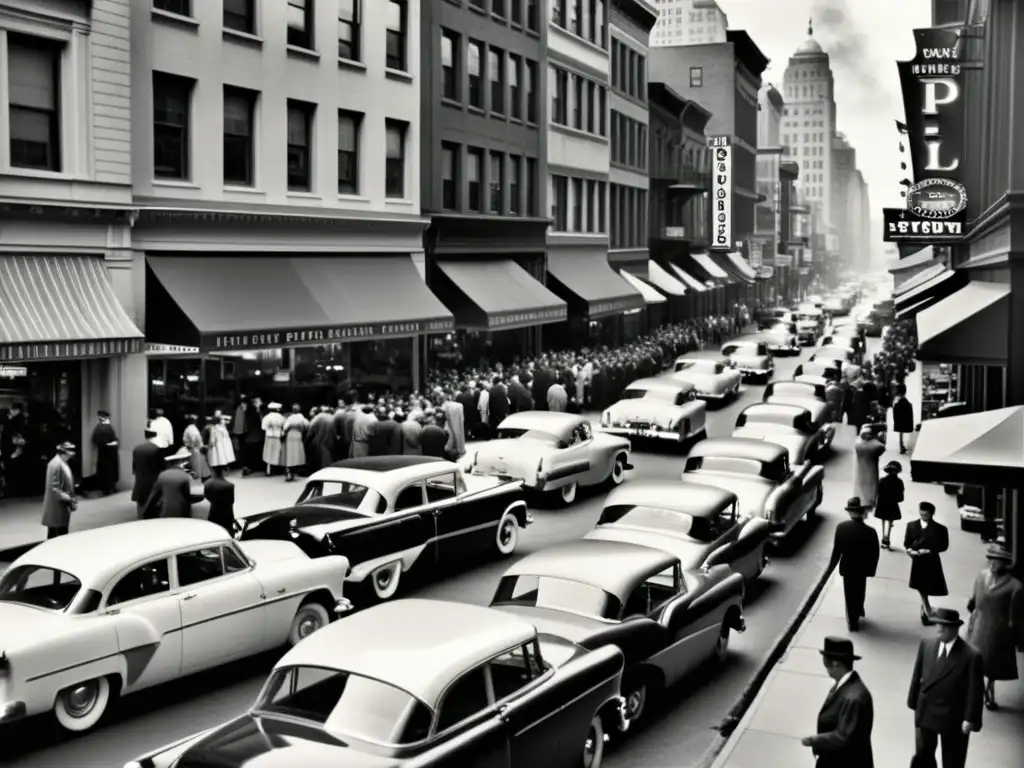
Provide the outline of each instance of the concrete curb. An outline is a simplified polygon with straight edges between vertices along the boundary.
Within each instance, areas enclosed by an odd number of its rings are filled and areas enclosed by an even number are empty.
[[[721,768],[734,746],[731,738],[736,731],[743,732],[739,727],[750,712],[766,683],[798,632],[821,598],[833,572],[833,567],[830,562],[823,569],[801,603],[799,609],[775,640],[748,684],[717,728],[719,734],[691,768]]]

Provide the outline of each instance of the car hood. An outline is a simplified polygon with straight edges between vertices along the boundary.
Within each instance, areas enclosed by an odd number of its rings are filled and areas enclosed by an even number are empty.
[[[682,478],[687,482],[691,482],[727,490],[733,493],[738,497],[741,514],[761,518],[765,502],[770,494],[776,489],[776,484],[764,478],[736,473],[716,472],[698,470],[684,473]]]
[[[501,611],[521,618],[535,626],[539,634],[550,634],[581,645],[590,637],[602,632],[608,628],[608,623],[599,619],[559,610],[531,606],[509,605],[492,606]]]
[[[623,424],[632,421],[642,421],[668,428],[672,422],[685,414],[687,410],[693,410],[684,406],[675,406],[671,403],[642,399],[619,400],[608,409],[611,420]]]
[[[68,628],[71,622],[65,614],[34,607],[7,602],[0,602],[0,651],[10,654],[27,649],[37,647],[42,640],[55,638]]]
[[[673,374],[677,379],[692,383],[697,390],[705,392],[717,390],[725,385],[725,375],[714,374],[692,373],[683,371]]]
[[[245,715],[223,725],[192,744],[182,755],[175,768],[316,768],[398,768],[400,761],[394,758],[375,755],[359,751],[349,744],[317,727],[274,718]]]
[[[762,429],[757,424],[749,424],[733,431],[732,437],[741,438],[758,439],[784,447],[788,451],[790,465],[794,466],[804,462],[803,453],[807,443],[807,437],[795,430],[790,433],[779,431],[769,428]]]

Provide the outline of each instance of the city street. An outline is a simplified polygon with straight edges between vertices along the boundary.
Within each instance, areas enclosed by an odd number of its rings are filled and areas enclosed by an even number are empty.
[[[688,766],[713,740],[714,731],[804,597],[828,554],[832,528],[841,517],[840,511],[850,493],[852,428],[841,426],[834,454],[827,461],[823,512],[813,530],[797,529],[796,540],[775,555],[763,580],[752,589],[746,614],[748,632],[734,637],[730,662],[713,674],[699,673],[668,693],[660,706],[651,708],[651,720],[631,733],[629,740],[606,756],[606,766],[613,768]],[[119,766],[134,756],[219,723],[249,707],[276,657],[265,656],[141,693],[113,707],[104,724],[86,736],[74,738],[61,734],[51,718],[43,717],[16,725],[17,738],[0,728],[8,765],[23,768],[64,768],[70,765],[104,768]],[[576,539],[594,525],[600,512],[602,495],[589,496],[568,510],[548,509],[533,510],[537,521],[521,538],[519,556],[551,544]],[[416,596],[486,603],[508,561],[489,563],[418,590]],[[708,431],[710,437],[729,436],[736,416],[744,407],[762,399],[762,386],[746,386],[738,401],[709,412]],[[631,479],[676,477],[682,469],[681,456],[636,451]],[[776,379],[790,379],[795,366],[810,353],[806,350],[801,357],[776,360]]]

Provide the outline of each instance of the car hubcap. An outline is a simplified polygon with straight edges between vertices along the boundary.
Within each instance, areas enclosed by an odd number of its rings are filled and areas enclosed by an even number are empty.
[[[378,572],[376,576],[376,584],[381,589],[386,589],[390,583],[392,578],[390,570],[383,570],[385,571]]]
[[[597,751],[596,734],[592,727],[589,732],[584,746],[583,757],[583,764],[585,768],[590,768],[594,763]]]
[[[320,623],[319,618],[312,614],[304,617],[299,625],[299,633],[300,638],[305,638],[317,631],[320,627]]]
[[[506,521],[503,525],[500,534],[500,541],[503,546],[507,546],[511,543],[513,535],[513,523],[510,521]]]
[[[67,692],[65,696],[66,709],[72,717],[80,718],[89,714],[95,706],[98,696],[98,685],[94,680],[74,687]]]
[[[646,688],[642,686],[634,691],[627,697],[626,703],[627,717],[630,720],[637,719],[643,708],[645,700],[646,692]]]
[[[574,483],[564,486],[563,486],[561,494],[563,499],[566,503],[571,503],[574,499],[576,492],[576,484]]]

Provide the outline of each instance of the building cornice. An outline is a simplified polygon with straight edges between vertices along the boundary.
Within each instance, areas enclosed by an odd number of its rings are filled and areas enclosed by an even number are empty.
[[[612,9],[617,10],[648,33],[653,29],[658,19],[658,11],[650,4],[644,0],[612,0]]]
[[[106,204],[87,205],[89,204],[35,202],[29,203],[0,200],[0,220],[11,219],[89,223],[97,224],[120,223],[132,225],[138,213],[137,207],[128,205]]]

